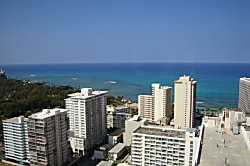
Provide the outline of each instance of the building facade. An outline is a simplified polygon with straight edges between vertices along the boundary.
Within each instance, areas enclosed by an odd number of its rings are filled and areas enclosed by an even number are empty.
[[[239,89],[239,97],[238,106],[239,110],[247,114],[250,114],[250,78],[249,78],[243,77],[245,78],[240,78]]]
[[[29,157],[28,137],[28,131],[27,122],[27,118],[25,118],[21,116],[22,117],[15,117],[10,119],[4,120],[3,121],[3,132],[4,136],[5,152],[5,159],[15,161],[19,163],[29,163],[28,159]]]
[[[195,155],[198,149],[197,149],[199,141],[197,134],[197,130],[195,129],[181,130],[183,129],[174,129],[161,127],[151,126],[142,126],[134,132],[133,131],[131,150],[132,166],[145,166],[158,165],[165,166],[170,165],[195,166]]]
[[[132,115],[127,112],[129,112],[129,108],[125,106],[121,106],[117,107],[110,105],[108,105],[107,108],[107,128],[115,128],[124,129],[125,127],[125,120],[129,119],[131,116]],[[121,111],[124,110],[124,112]]]
[[[69,121],[70,122],[69,129],[69,138],[71,147],[74,153],[78,153],[79,154],[84,155],[89,151],[87,150],[93,149],[96,145],[101,144],[104,140],[106,136],[106,97],[107,91],[94,91],[90,88],[83,88],[80,92],[69,95],[69,98],[65,99],[66,105],[66,109],[68,109]]]
[[[56,109],[45,109],[41,112],[35,113],[28,117],[28,125],[29,147],[29,152],[30,156],[29,157],[30,165],[38,165],[43,166],[52,165],[59,166],[63,165],[67,165],[67,162],[70,158],[70,149],[69,142],[67,136],[68,124],[67,109],[60,109],[54,108]]]
[[[194,127],[195,117],[194,117],[196,105],[196,87],[197,81],[196,81],[192,78],[189,76],[185,76],[180,77],[179,80],[174,81],[175,86],[174,93],[174,122],[175,128],[180,128],[184,129],[186,128],[190,128]]]
[[[150,123],[154,123],[155,119],[154,119],[153,102],[153,96],[151,95],[139,95],[138,98],[138,115],[149,120],[147,121]]]
[[[130,119],[125,121],[125,132],[123,134],[123,141],[125,145],[126,143],[126,146],[130,146],[131,144],[132,137],[132,133],[142,125],[147,125],[148,123],[148,119],[146,118],[141,118],[140,116],[136,115],[134,115],[132,119],[131,117]]]
[[[161,86],[161,85],[157,83],[153,83],[152,86],[152,95],[139,95],[138,98],[138,114],[143,118],[147,118],[150,123],[157,123],[162,117],[166,117],[170,118],[172,115],[172,88],[168,86]]]

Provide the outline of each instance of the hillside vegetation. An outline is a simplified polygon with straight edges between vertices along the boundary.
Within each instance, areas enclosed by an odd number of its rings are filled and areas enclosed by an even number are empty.
[[[65,104],[64,100],[68,94],[80,91],[69,86],[50,86],[43,83],[32,83],[28,81],[17,80],[13,79],[8,79],[0,78],[0,109],[1,129],[0,133],[2,133],[2,120],[14,117],[23,115],[27,117],[33,113],[38,112],[46,108],[57,108],[55,107],[65,108]]]
[[[0,80],[0,135],[2,132],[2,120],[23,115],[27,117],[32,114],[40,111],[46,108],[65,108],[65,103],[64,99],[67,98],[67,95],[79,91],[79,89],[76,89],[70,86],[51,86],[44,83],[32,83],[28,81],[9,79],[2,77]],[[107,98],[107,104],[112,104],[116,106],[124,104],[125,103],[121,101],[123,97],[119,95],[116,99],[114,96],[108,95]]]

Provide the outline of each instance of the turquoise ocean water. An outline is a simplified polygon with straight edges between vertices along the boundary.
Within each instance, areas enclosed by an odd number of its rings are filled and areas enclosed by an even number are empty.
[[[35,82],[45,82],[49,84],[62,85],[70,85],[74,87],[90,87],[96,90],[103,89],[107,89],[109,94],[116,96],[122,96],[126,99],[130,98],[136,101],[139,94],[151,94],[151,83],[159,83],[162,85],[172,86],[174,91],[174,80],[176,80],[183,75],[189,75],[198,81],[197,88],[197,101],[200,105],[222,107],[237,107],[238,101],[239,78],[244,77],[250,77],[250,64],[244,64],[196,63],[87,63],[85,64],[62,64],[10,65],[0,65],[5,70],[6,74],[9,78],[28,80]]]

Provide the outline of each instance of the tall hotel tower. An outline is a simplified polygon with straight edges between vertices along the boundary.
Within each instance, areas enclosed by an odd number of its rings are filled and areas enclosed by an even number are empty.
[[[196,104],[196,85],[197,81],[196,81],[192,78],[189,76],[185,76],[180,77],[179,80],[174,81],[175,85],[175,91],[174,89],[175,94],[174,99],[174,122],[175,128],[180,128],[184,129],[186,128],[190,128],[194,127],[194,120],[195,122],[194,116]]]
[[[250,78],[243,77],[245,78],[240,78],[239,91],[239,97],[238,106],[239,110],[244,112],[246,113],[250,113]]]
[[[138,98],[138,109],[139,115],[143,118],[147,118],[150,123],[155,123],[163,117],[167,117],[170,118],[172,114],[171,115],[172,109],[172,88],[168,86],[159,86],[161,85],[157,83],[153,83],[155,84],[152,84],[152,95],[139,95]]]
[[[54,109],[45,109],[41,112],[35,113],[28,117],[28,125],[29,147],[29,157],[30,165],[36,165],[45,166],[49,165],[60,166],[66,163],[70,158],[70,145],[67,136],[68,123],[67,110],[65,109],[60,109],[56,108]]]
[[[70,120],[69,138],[71,147],[74,153],[79,153],[77,154],[85,155],[90,149],[94,148],[94,146],[99,144],[103,142],[105,138],[106,134],[106,97],[107,91],[94,91],[90,88],[83,88],[80,92],[69,95],[69,98],[65,99],[66,105],[67,110],[68,108],[69,122]]]

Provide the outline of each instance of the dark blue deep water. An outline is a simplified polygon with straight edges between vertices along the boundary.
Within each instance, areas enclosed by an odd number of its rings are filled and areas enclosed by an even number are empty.
[[[97,90],[100,89],[108,89],[109,94],[116,96],[123,96],[127,99],[130,98],[136,101],[139,94],[151,94],[151,83],[160,83],[163,85],[167,85],[172,86],[174,91],[174,81],[184,74],[189,75],[198,81],[197,88],[197,101],[204,105],[222,107],[237,107],[238,99],[239,78],[244,77],[250,77],[250,64],[244,64],[196,63],[109,63],[89,63],[87,64],[54,64],[4,65],[0,65],[5,71],[7,76],[10,78],[43,82],[50,84],[63,85],[70,85],[74,87],[90,87]]]

